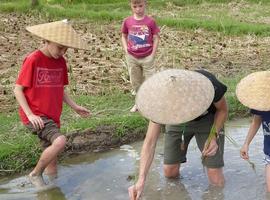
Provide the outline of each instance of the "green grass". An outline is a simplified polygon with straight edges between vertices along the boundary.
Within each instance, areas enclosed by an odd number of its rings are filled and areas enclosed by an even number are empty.
[[[270,34],[269,24],[265,23],[269,17],[270,11],[270,4],[267,0],[263,1],[249,0],[244,1],[244,6],[239,2],[224,0],[171,0],[167,1],[157,0],[153,0],[148,2],[148,6],[149,14],[154,15],[160,26],[165,25],[171,27],[182,29],[196,29],[201,28],[210,31],[222,32],[227,35],[234,35],[253,34],[261,36],[269,36]],[[41,15],[53,19],[60,19],[64,18],[77,19],[83,19],[91,21],[107,22],[112,21],[116,21],[120,24],[125,17],[131,14],[130,8],[127,0],[72,0],[40,0],[40,4],[35,8],[30,8],[30,0],[14,0],[12,1],[2,0],[0,7],[0,12],[16,12],[29,13],[35,15]],[[237,11],[232,11],[235,6]]]

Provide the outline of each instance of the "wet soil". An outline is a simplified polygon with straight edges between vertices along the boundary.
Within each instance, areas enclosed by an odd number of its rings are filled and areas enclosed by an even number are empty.
[[[269,37],[257,37],[253,35],[237,36],[226,36],[221,33],[211,32],[207,32],[200,29],[193,31],[188,31],[178,30],[162,26],[161,29],[161,39],[156,59],[156,67],[160,70],[167,68],[173,68],[194,69],[202,67],[212,72],[220,77],[234,77],[255,71],[268,69],[270,61]],[[69,49],[66,55],[69,67],[70,87],[70,92],[77,95],[84,94],[95,95],[102,94],[114,89],[119,89],[129,93],[130,85],[125,61],[121,45],[120,34],[120,28],[121,22],[102,23],[104,24],[82,21],[77,21],[73,25],[90,47],[90,51],[75,50]],[[0,13],[0,112],[10,112],[17,109],[17,105],[12,90],[15,81],[19,70],[25,56],[42,45],[42,41],[25,30],[26,26],[44,23],[50,21],[39,16],[33,16],[25,14],[6,14]],[[95,131],[87,130],[83,132],[69,134],[69,144],[67,148],[67,152],[80,152],[85,150],[98,151],[111,148],[117,145],[143,137],[141,133],[129,134],[129,137],[117,138],[113,135],[114,127],[100,127]]]
[[[85,130],[80,132],[76,132],[67,134],[68,141],[66,147],[65,151],[65,155],[71,155],[83,153],[88,152],[101,152],[112,149],[116,147],[118,147],[124,144],[127,144],[138,140],[142,140],[144,137],[144,131],[140,130],[132,130],[123,136],[119,137],[114,134],[116,131],[116,127],[112,126],[101,126],[93,130]]]

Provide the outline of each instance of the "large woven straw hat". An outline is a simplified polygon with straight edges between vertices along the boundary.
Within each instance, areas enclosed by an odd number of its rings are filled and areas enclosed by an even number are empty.
[[[140,113],[147,118],[157,123],[164,124],[177,124],[186,122],[194,119],[199,116],[208,109],[214,98],[214,88],[210,80],[198,72],[178,69],[170,69],[155,74],[145,81],[141,86],[136,97],[136,104]]]
[[[236,95],[240,102],[244,105],[252,109],[255,109],[261,111],[269,111],[270,109],[270,71],[261,71],[259,72],[251,73],[240,81],[237,86],[236,89]]]
[[[28,31],[37,36],[46,40],[57,43],[64,46],[73,48],[78,49],[87,49],[85,42],[83,42],[79,35],[78,35],[67,20],[61,20],[63,21],[59,21],[48,23],[32,26],[26,28]]]

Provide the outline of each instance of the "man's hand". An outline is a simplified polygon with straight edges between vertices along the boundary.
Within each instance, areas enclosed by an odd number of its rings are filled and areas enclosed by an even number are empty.
[[[142,194],[144,188],[144,184],[138,184],[138,182],[134,185],[133,185],[128,188],[129,196],[130,200],[139,200]]]
[[[218,149],[218,146],[216,141],[216,137],[212,138],[212,139],[208,145],[207,144],[208,142],[206,141],[204,148],[202,152],[202,155],[207,157],[210,156],[214,156],[216,153]]]

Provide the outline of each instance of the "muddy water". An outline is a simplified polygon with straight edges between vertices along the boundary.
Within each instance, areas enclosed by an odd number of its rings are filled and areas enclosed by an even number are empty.
[[[59,177],[55,182],[55,187],[44,191],[37,191],[28,181],[26,177],[22,175],[15,177],[6,177],[0,180],[0,199],[3,200],[33,200],[31,199],[43,200],[105,200],[109,199],[122,200],[128,199],[127,188],[133,183],[127,179],[136,172],[138,168],[139,158],[139,153],[142,143],[141,142],[123,146],[119,149],[104,153],[86,154],[67,159],[60,164],[59,171]],[[248,163],[239,157],[239,149],[227,140],[226,140],[224,173],[226,178],[226,184],[223,190],[216,188],[209,188],[207,178],[202,167],[200,157],[199,151],[193,140],[190,146],[188,156],[188,163],[184,164],[181,169],[181,179],[177,180],[168,180],[164,178],[162,170],[163,152],[163,137],[159,140],[155,156],[146,185],[144,195],[142,199],[149,200],[198,200],[196,199],[211,200],[215,199],[222,200],[255,200],[267,199],[265,191],[264,170],[262,147],[262,133],[261,129],[250,146],[250,153],[251,161],[255,163],[256,167],[256,172],[252,169]],[[243,143],[248,127],[249,120],[236,120],[228,123],[226,127],[226,133],[239,144]],[[48,182],[47,177],[44,178]]]

